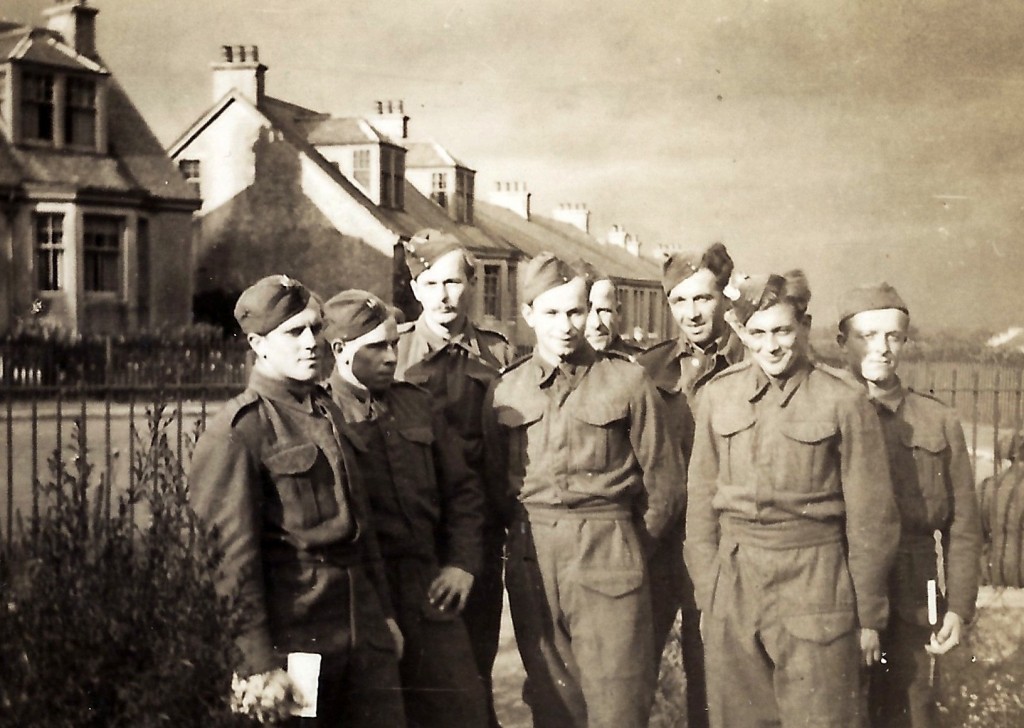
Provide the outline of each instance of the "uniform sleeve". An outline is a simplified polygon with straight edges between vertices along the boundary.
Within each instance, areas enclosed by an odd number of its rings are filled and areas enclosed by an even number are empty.
[[[947,438],[950,444],[950,460],[948,469],[952,501],[952,516],[950,526],[944,534],[947,608],[967,621],[973,620],[978,590],[979,576],[979,562],[982,540],[980,517],[976,494],[973,484],[973,472],[962,427],[950,413],[946,426]]]
[[[218,594],[232,598],[237,594],[243,611],[243,621],[237,642],[244,660],[237,670],[242,676],[268,671],[281,666],[274,653],[268,623],[260,541],[262,522],[262,492],[260,466],[241,438],[231,432],[223,433],[208,431],[198,441],[193,456],[189,477],[189,497],[196,512],[206,525],[217,530],[224,557],[215,579]]]
[[[434,436],[433,452],[440,498],[443,539],[442,565],[455,566],[474,575],[479,573],[482,556],[482,537],[484,518],[484,496],[479,477],[468,465],[460,438],[452,438],[443,412],[439,411],[432,415]]]
[[[696,601],[699,609],[705,612],[710,606],[711,589],[720,538],[718,518],[713,508],[713,499],[719,475],[717,448],[711,424],[711,393],[706,386],[697,407],[693,447],[688,473],[688,485],[686,511],[686,535],[684,543],[684,559],[694,584]]]
[[[508,430],[498,422],[494,402],[496,389],[500,381],[496,379],[489,387],[484,400],[481,416],[481,423],[484,442],[484,479],[483,488],[485,497],[492,511],[497,514],[502,526],[507,528],[513,519],[515,503],[509,491],[509,473]]]
[[[841,481],[846,511],[846,531],[849,569],[854,587],[858,620],[861,627],[879,630],[886,626],[888,618],[888,581],[899,541],[900,525],[889,470],[885,443],[877,415],[866,396],[859,395],[851,399],[844,399],[839,402],[840,452]]]
[[[643,516],[648,533],[654,538],[660,537],[682,512],[686,496],[686,473],[680,446],[672,439],[665,406],[652,382],[643,371],[639,369],[641,376],[630,404],[630,425],[629,434],[633,450],[643,473],[643,485],[646,492],[647,510]]]

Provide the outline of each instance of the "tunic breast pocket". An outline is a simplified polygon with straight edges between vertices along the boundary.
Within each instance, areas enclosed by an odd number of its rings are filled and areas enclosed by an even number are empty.
[[[606,403],[584,405],[580,410],[574,412],[570,428],[570,442],[571,464],[577,470],[601,472],[608,468],[610,463],[617,462],[625,456],[624,449],[628,434],[628,426],[625,420],[628,414],[628,402],[618,403],[610,402]]]
[[[894,483],[899,509],[905,526],[919,526],[927,531],[943,526],[948,518],[949,512],[948,495],[946,491],[946,467],[949,445],[942,431],[923,431],[907,428],[900,436],[901,451],[895,464]]]
[[[322,502],[327,494],[333,502],[333,493],[325,494],[318,493],[318,488],[330,488],[334,485],[330,478],[326,484],[318,482],[315,472],[318,459],[322,459],[324,467],[331,470],[316,444],[311,442],[286,447],[265,457],[264,462],[281,503],[281,519],[283,527],[288,530],[308,528],[335,514],[322,512],[328,510]]]
[[[834,421],[801,420],[780,423],[779,428],[784,438],[774,457],[772,470],[776,478],[776,485],[784,490],[803,492],[819,490],[823,482],[839,463],[837,451],[838,427]],[[884,453],[879,453],[878,457],[884,457]]]
[[[736,483],[738,478],[744,480],[748,477],[752,462],[752,454],[749,432],[755,423],[753,412],[724,412],[712,414],[711,425],[720,449],[719,470],[719,480],[723,483]]]
[[[433,430],[428,426],[408,427],[398,430],[401,451],[394,453],[392,467],[401,466],[408,469],[412,477],[418,479],[429,478],[429,483],[416,483],[419,488],[430,485],[429,492],[436,494],[434,462],[431,447],[435,440]]]
[[[496,417],[498,423],[507,431],[508,461],[507,466],[511,474],[520,476],[525,475],[526,469],[529,462],[529,428],[540,420],[544,411],[539,407],[519,408],[503,405],[497,408]]]

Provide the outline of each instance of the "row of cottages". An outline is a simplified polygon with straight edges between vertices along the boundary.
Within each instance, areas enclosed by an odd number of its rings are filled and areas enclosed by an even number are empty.
[[[75,333],[110,333],[183,325],[191,322],[192,268],[192,217],[200,203],[96,50],[96,10],[83,0],[74,0],[47,8],[45,28],[0,21],[0,334],[11,331],[20,323],[33,322]]]
[[[230,304],[247,283],[272,272],[289,273],[327,296],[347,287],[364,287],[399,305],[411,319],[418,312],[409,290],[402,243],[423,227],[455,234],[478,260],[474,318],[501,330],[520,346],[532,342],[519,314],[517,268],[524,259],[546,249],[595,262],[623,286],[626,333],[647,340],[660,338],[669,331],[655,263],[590,237],[587,227],[531,216],[526,185],[501,183],[488,204],[475,198],[475,172],[435,141],[410,139],[408,118],[401,102],[379,102],[369,117],[336,117],[275,98],[266,92],[266,69],[255,46],[223,46],[221,59],[212,65],[213,105],[192,124],[168,150],[201,199],[195,257],[197,315],[229,326]]]

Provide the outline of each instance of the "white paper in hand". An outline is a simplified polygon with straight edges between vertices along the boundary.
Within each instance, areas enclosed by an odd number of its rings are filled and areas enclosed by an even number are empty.
[[[319,677],[321,662],[321,655],[315,653],[295,652],[289,654],[287,660],[287,672],[306,702],[294,711],[294,716],[315,718],[317,714],[317,698]]]

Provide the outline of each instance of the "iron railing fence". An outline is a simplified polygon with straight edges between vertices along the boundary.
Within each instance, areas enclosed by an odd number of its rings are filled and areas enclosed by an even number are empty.
[[[182,466],[188,466],[191,439],[205,428],[208,417],[245,387],[237,383],[89,385],[82,383],[75,386],[0,386],[0,497],[0,556],[11,547],[18,521],[39,510],[37,484],[53,482],[56,474],[71,466],[71,458],[79,457],[72,443],[81,442],[94,475],[107,499],[134,490],[136,454],[151,435],[151,414],[158,410],[164,423],[163,433]]]

